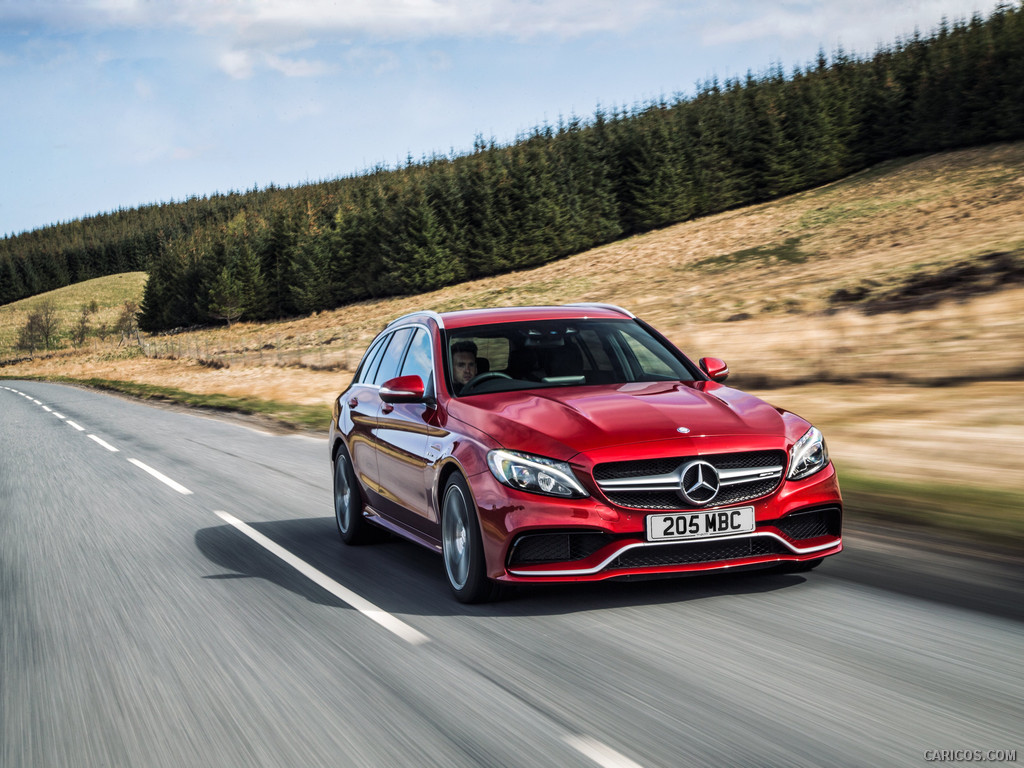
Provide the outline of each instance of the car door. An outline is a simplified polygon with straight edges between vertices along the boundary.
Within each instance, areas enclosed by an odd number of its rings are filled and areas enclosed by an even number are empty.
[[[438,537],[436,514],[431,503],[430,470],[432,463],[431,445],[448,433],[438,427],[436,403],[383,403],[378,416],[376,435],[379,446],[377,453],[380,491],[384,512],[405,526],[434,540]],[[397,375],[417,375],[424,381],[428,393],[434,393],[435,379],[431,334],[425,326],[417,326]]]
[[[350,445],[355,470],[361,483],[366,490],[370,506],[381,512],[386,512],[390,505],[385,495],[381,493],[379,459],[381,448],[378,425],[382,402],[379,395],[380,385],[397,374],[412,332],[412,328],[401,328],[384,337],[379,351],[370,359],[367,372],[360,376],[360,383],[349,392],[348,406],[353,424]]]
[[[377,444],[375,434],[377,418],[380,408],[379,387],[374,386],[373,381],[384,351],[388,347],[392,334],[382,334],[371,346],[366,354],[353,383],[345,394],[341,406],[347,413],[347,418],[351,425],[348,438],[348,446],[355,473],[361,485],[369,491],[371,506],[376,502],[373,496],[378,475],[377,462]]]

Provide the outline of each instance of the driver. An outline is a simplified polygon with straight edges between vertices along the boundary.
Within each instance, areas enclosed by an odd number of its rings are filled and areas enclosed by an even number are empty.
[[[469,340],[455,342],[451,348],[451,354],[454,385],[457,395],[463,386],[475,377],[478,371],[477,362],[477,347],[475,343]]]

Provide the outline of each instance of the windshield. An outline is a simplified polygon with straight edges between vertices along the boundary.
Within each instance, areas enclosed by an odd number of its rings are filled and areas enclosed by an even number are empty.
[[[451,391],[458,396],[546,387],[614,384],[657,381],[693,381],[699,376],[670,348],[636,322],[629,320],[558,320],[485,325],[451,330],[445,348],[445,374]]]

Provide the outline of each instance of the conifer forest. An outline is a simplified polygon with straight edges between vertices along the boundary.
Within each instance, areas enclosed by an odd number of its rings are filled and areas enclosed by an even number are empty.
[[[479,138],[470,152],[410,160],[401,168],[377,167],[357,175],[297,187],[253,189],[117,211],[0,238],[0,305],[94,277],[144,269],[149,275],[139,318],[142,330],[155,331],[241,319],[262,320],[307,314],[371,298],[423,292],[460,281],[538,265],[630,235],[818,186],[892,158],[1024,138],[1024,6],[1004,4],[987,17],[945,23],[931,33],[897,41],[866,57],[836,51],[788,73],[777,67],[741,78],[700,84],[695,93],[628,108],[599,109],[587,119],[573,117],[537,128],[507,146]]]

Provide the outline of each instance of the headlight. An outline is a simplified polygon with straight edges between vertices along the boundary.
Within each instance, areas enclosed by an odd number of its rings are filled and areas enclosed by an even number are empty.
[[[788,479],[793,480],[798,480],[806,478],[824,468],[828,463],[828,452],[823,436],[819,430],[812,426],[792,448],[790,452],[791,461]]]
[[[575,478],[568,464],[543,457],[505,450],[493,450],[488,453],[488,465],[495,478],[501,483],[514,489],[547,495],[571,498],[579,498],[589,496],[586,491]]]

